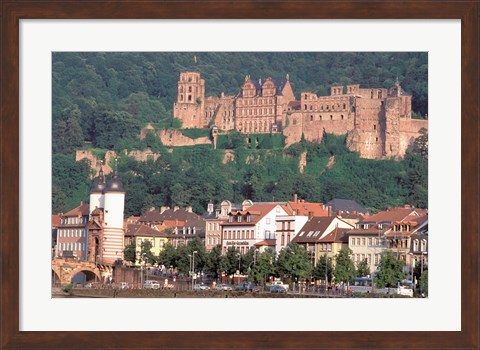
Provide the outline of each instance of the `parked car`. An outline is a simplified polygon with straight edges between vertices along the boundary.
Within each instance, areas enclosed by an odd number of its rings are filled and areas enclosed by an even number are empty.
[[[244,282],[236,286],[235,289],[239,291],[252,292],[256,292],[260,291],[259,287],[253,284],[248,282]]]
[[[289,286],[288,284],[284,284],[283,282],[279,280],[276,280],[272,282],[272,286],[276,285],[284,287],[287,291],[289,290]]]
[[[160,289],[160,285],[158,281],[152,280],[146,280],[143,286],[144,289]]]
[[[270,292],[273,293],[286,293],[287,291],[287,289],[282,285],[272,285],[270,289]]]
[[[118,289],[129,289],[130,287],[128,283],[126,282],[120,282],[118,285]]]
[[[230,285],[224,284],[218,284],[216,287],[217,290],[228,291],[233,291],[233,289]]]
[[[210,288],[210,287],[202,283],[200,284],[195,284],[193,289],[196,290],[209,290]]]

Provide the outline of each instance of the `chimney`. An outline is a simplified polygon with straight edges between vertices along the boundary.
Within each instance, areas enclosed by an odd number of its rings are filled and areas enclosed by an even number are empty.
[[[186,209],[187,212],[192,213],[192,206],[187,206]]]
[[[298,195],[295,193],[293,198],[295,199],[293,200],[295,204],[296,202],[297,204],[298,199]]]
[[[312,214],[315,214],[311,211],[309,211],[308,214],[308,219],[311,220],[312,219],[314,215]]]
[[[173,208],[174,212],[180,209],[179,208],[178,206],[174,206],[174,210]]]
[[[161,206],[160,210],[160,214],[164,213],[165,211],[170,209],[170,207],[168,206]]]

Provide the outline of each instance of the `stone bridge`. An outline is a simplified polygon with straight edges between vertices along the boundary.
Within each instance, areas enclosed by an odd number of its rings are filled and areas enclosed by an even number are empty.
[[[107,278],[112,275],[112,266],[100,265],[91,262],[65,258],[54,258],[52,261],[52,283],[64,285],[71,283],[74,276],[79,273],[83,272],[86,276],[87,282],[92,282],[97,281],[102,282],[106,282]]]

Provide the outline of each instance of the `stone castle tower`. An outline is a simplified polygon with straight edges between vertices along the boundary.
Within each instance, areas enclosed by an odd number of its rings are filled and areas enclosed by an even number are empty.
[[[207,127],[209,122],[206,117],[205,112],[205,81],[200,77],[200,73],[196,72],[181,72],[178,84],[177,100],[174,104],[173,111],[174,117],[181,120],[183,128],[200,128]]]

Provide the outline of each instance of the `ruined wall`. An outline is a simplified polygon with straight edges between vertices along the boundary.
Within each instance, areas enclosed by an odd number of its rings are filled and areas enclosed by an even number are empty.
[[[288,125],[283,128],[283,134],[285,137],[285,147],[289,146],[300,141],[302,136],[303,128],[302,126],[303,122],[303,117],[301,112],[294,112],[287,116],[288,120]]]
[[[133,158],[137,161],[140,161],[145,162],[149,159],[151,159],[155,161],[160,157],[160,153],[155,153],[150,150],[151,149],[146,149],[142,151],[138,150],[129,151],[128,156]]]
[[[168,146],[191,146],[203,144],[212,144],[212,141],[207,137],[203,137],[195,139],[192,139],[188,137],[183,135],[179,130],[173,130],[162,129],[157,132],[157,136],[158,135],[163,145]]]
[[[412,147],[414,142],[416,138],[420,136],[420,129],[424,128],[428,130],[428,120],[408,119],[402,119],[401,117],[399,125],[400,135],[399,144],[400,142],[398,158],[403,158],[407,150]]]
[[[349,130],[347,137],[347,147],[352,151],[359,152],[361,157],[370,159],[383,158],[385,122],[384,113],[382,108],[383,100],[377,99],[367,99],[359,98],[355,100],[354,110],[355,108],[354,126],[354,130]]]
[[[217,126],[220,129],[226,131],[235,129],[235,117],[234,96],[224,96],[223,95],[219,98],[215,98],[218,100],[215,104],[215,113],[212,115],[213,119],[213,124]],[[207,104],[210,103],[209,100],[215,101],[211,96],[207,100]]]
[[[117,156],[114,151],[107,151],[104,160],[99,159],[93,155],[92,151],[86,150],[76,150],[76,160],[77,162],[85,158],[90,164],[90,168],[94,173],[89,177],[94,178],[99,172],[103,164],[103,170],[105,175],[111,174],[113,170],[109,165],[111,160]]]

